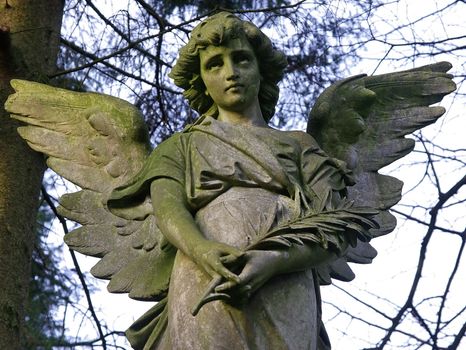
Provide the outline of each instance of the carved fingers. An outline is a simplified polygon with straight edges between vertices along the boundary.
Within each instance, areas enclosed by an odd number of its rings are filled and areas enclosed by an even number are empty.
[[[243,255],[242,251],[234,247],[221,243],[208,240],[196,247],[193,258],[197,264],[201,266],[211,277],[221,276],[228,281],[236,283],[240,283],[239,277],[224,265],[232,264]]]
[[[228,293],[231,297],[232,303],[243,303],[249,299],[251,295],[263,285],[272,277],[277,274],[282,270],[282,266],[284,262],[284,256],[281,251],[267,250],[252,250],[244,253],[244,255],[239,261],[244,265],[239,274],[239,281],[237,282],[233,280],[226,281],[215,288],[215,292],[220,293]]]

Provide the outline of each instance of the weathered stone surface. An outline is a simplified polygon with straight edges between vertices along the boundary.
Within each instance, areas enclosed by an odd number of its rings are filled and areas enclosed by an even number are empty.
[[[311,113],[309,131],[315,139],[302,132],[283,132],[267,127],[278,97],[277,83],[283,75],[286,59],[257,27],[228,13],[220,13],[207,19],[194,29],[171,74],[191,104],[201,115],[198,121],[158,146],[151,154],[147,134],[138,111],[123,101],[105,95],[76,93],[21,81],[12,82],[17,92],[8,101],[7,108],[15,118],[28,124],[19,131],[32,148],[49,155],[48,165],[85,189],[62,197],[60,213],[84,225],[68,235],[66,241],[73,248],[85,254],[103,258],[91,271],[96,277],[110,279],[108,289],[112,292],[125,292],[135,299],[160,301],[127,331],[128,338],[135,349],[328,349],[329,345],[320,318],[319,284],[330,284],[332,278],[348,281],[355,277],[347,263],[370,263],[377,254],[367,240],[394,230],[396,222],[388,210],[400,199],[402,184],[398,179],[378,174],[380,168],[409,153],[414,145],[405,135],[435,121],[444,111],[438,107],[428,107],[456,88],[447,73],[450,65],[442,63],[408,71],[371,77],[356,76],[334,84],[322,94]]]

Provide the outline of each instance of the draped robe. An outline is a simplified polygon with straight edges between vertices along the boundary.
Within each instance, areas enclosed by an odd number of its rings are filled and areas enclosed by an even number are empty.
[[[252,239],[285,221],[298,211],[308,208],[322,210],[330,203],[336,203],[345,193],[345,188],[353,182],[344,164],[325,155],[309,135],[298,131],[284,132],[265,127],[237,125],[221,122],[207,116],[199,122],[176,134],[156,148],[139,174],[132,183],[113,191],[112,201],[129,201],[147,196],[152,182],[162,178],[167,178],[177,182],[185,189],[188,207],[205,237],[240,248],[245,248]],[[210,277],[179,250],[174,261],[167,299],[150,313],[150,318],[157,318],[157,324],[147,348],[166,349],[327,349],[329,345],[321,320],[319,286],[314,269],[275,276],[257,291],[244,306],[233,306],[219,300],[206,304],[195,318],[189,313],[210,281]],[[350,239],[342,233],[321,237],[321,245],[339,255]],[[140,331],[136,325],[130,332],[136,334]]]

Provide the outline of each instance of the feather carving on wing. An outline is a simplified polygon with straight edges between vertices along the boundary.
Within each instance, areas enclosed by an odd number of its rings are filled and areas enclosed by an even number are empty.
[[[380,226],[371,230],[371,234],[375,237],[391,232],[396,227],[396,219],[388,210],[401,199],[402,182],[396,178],[378,173],[380,169],[411,152],[415,141],[404,136],[435,122],[446,111],[443,107],[431,105],[441,101],[444,96],[454,91],[456,87],[451,75],[446,73],[452,66],[447,61],[410,70],[380,75],[370,76],[360,75],[340,81],[327,88],[318,99],[310,114],[307,131],[314,137],[325,152],[331,156],[345,161],[354,173],[356,184],[348,189],[348,197],[358,205],[368,206],[381,211],[374,219]],[[331,278],[348,281],[354,278],[354,274],[346,262],[370,263],[378,252],[367,242],[358,241],[357,246],[349,248],[345,256],[330,265],[323,267],[318,272],[323,284],[331,284]]]
[[[101,258],[91,271],[95,277],[109,279],[108,291],[119,293],[128,293],[131,298],[142,300],[160,300],[166,296],[175,250],[163,240],[154,218],[150,213],[150,203],[146,204],[145,210],[134,218],[125,218],[111,214],[106,205],[107,199],[113,189],[126,183],[140,170],[151,150],[147,129],[143,119],[136,107],[123,100],[102,94],[74,92],[28,81],[13,80],[11,84],[16,92],[9,97],[5,107],[12,117],[26,123],[17,130],[33,149],[46,155],[48,167],[80,187],[81,191],[64,195],[60,200],[59,212],[64,216],[83,225],[65,236],[65,241],[72,248],[84,254]]]

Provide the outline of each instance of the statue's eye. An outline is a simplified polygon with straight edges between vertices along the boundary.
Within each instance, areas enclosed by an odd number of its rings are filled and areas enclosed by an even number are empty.
[[[235,58],[235,62],[239,64],[249,64],[252,60],[252,58],[250,54],[246,53],[238,53]]]
[[[223,65],[223,61],[221,59],[217,58],[214,59],[210,60],[209,60],[206,65],[206,69],[208,69],[208,70],[221,67]]]

